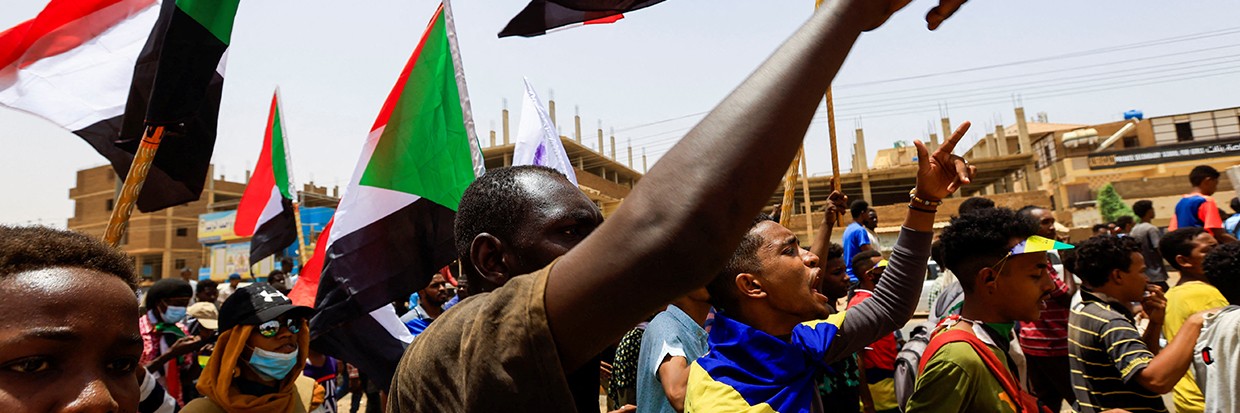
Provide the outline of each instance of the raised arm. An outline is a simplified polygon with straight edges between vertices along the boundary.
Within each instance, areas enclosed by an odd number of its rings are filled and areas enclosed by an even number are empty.
[[[548,276],[545,298],[548,321],[564,370],[576,369],[641,320],[679,296],[706,284],[726,262],[753,218],[767,201],[796,153],[823,94],[861,31],[879,26],[909,0],[839,0],[826,3],[795,34],[661,159],[631,192],[620,209],[584,241],[560,259]]]
[[[933,237],[933,225],[937,208],[910,201],[909,211],[890,257],[888,266],[878,284],[872,297],[851,308],[825,358],[830,363],[861,349],[904,325],[913,315],[925,276]],[[931,156],[922,142],[916,141],[919,163],[915,192],[921,200],[939,201],[953,193],[962,185],[970,182],[976,170],[960,157],[951,153],[970,126],[967,121]]]
[[[821,225],[815,234],[815,238],[809,251],[820,258],[819,265],[825,272],[827,260],[825,259],[830,245],[834,227],[841,212],[846,210],[847,198],[844,194],[838,191],[833,191],[828,197],[828,201],[824,210],[824,218]]]

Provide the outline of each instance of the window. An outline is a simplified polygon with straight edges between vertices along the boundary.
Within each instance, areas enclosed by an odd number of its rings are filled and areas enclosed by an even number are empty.
[[[1183,122],[1179,123],[1175,123],[1175,127],[1177,139],[1178,142],[1183,142],[1192,141],[1193,137],[1191,125],[1189,122]]]
[[[114,199],[107,199],[106,202],[106,210],[110,212],[113,211],[114,207]]]
[[[188,236],[188,229],[186,228],[177,228],[176,231],[176,236],[179,237],[184,237]]]
[[[175,262],[175,268],[180,269],[186,269],[186,260],[184,259],[176,259]]]
[[[1123,148],[1134,148],[1139,147],[1139,138],[1135,136],[1129,137],[1123,137]]]

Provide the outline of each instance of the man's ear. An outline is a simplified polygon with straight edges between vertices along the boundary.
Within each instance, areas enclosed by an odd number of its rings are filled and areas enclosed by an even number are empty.
[[[1178,266],[1182,268],[1193,268],[1192,264],[1189,257],[1182,255],[1176,255],[1175,260]]]
[[[993,291],[997,284],[998,274],[993,268],[985,267],[978,272],[977,281],[981,287],[987,291]]]
[[[503,286],[509,278],[507,264],[504,260],[504,243],[496,237],[488,233],[480,233],[472,240],[470,248],[470,263],[478,275],[482,277],[486,283],[496,286]]]
[[[1123,271],[1119,269],[1112,269],[1108,277],[1108,281],[1116,285],[1124,285],[1124,280]]]
[[[764,298],[767,294],[762,287],[761,282],[756,275],[749,273],[740,273],[735,278],[735,285],[743,296],[753,298]]]

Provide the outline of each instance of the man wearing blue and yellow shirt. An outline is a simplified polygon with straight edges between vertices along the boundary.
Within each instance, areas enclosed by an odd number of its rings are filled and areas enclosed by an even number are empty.
[[[912,315],[926,270],[935,213],[941,201],[972,177],[973,168],[951,152],[969,126],[965,124],[931,156],[923,144],[916,142],[920,160],[916,187],[910,197],[909,212],[890,258],[886,276],[879,283],[873,297],[850,309],[846,320],[838,327],[822,319],[829,315],[828,298],[818,290],[820,282],[818,256],[802,248],[792,231],[764,217],[757,218],[725,267],[707,287],[718,313],[708,338],[709,352],[690,366],[685,412],[811,412],[824,411],[816,390],[816,380],[833,362],[852,354],[903,325]]]

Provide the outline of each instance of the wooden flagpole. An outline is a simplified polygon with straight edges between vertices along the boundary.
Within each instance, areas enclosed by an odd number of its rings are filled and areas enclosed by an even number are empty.
[[[306,241],[304,237],[300,209],[300,202],[293,202],[292,206],[294,214],[298,243],[298,265],[303,267],[309,258],[306,253]],[[301,191],[297,191],[297,198],[300,200],[302,193]],[[285,271],[291,273],[291,268]]]
[[[780,221],[779,223],[786,226],[790,224],[793,206],[795,199],[796,183],[798,175],[799,160],[803,151],[803,146],[792,162],[786,174],[784,185],[784,192],[781,201]]]
[[[814,239],[815,229],[813,224],[809,180],[806,160],[803,147],[799,157],[800,158],[801,178],[804,205],[808,239]]]
[[[152,126],[148,125],[126,177],[117,203],[114,208],[104,235],[104,242],[113,247],[118,247],[127,229],[128,222],[132,214],[132,210],[135,205],[163,137],[165,130],[165,126]]]
[[[834,191],[841,191],[841,177],[838,154],[838,150],[833,103],[832,89],[829,85],[825,95],[827,113],[829,140],[829,144],[831,152],[832,172],[832,186]],[[838,219],[842,214],[843,211],[839,211],[841,215],[837,215],[836,226],[843,226],[842,220]],[[821,6],[823,0],[815,0],[815,9]]]

